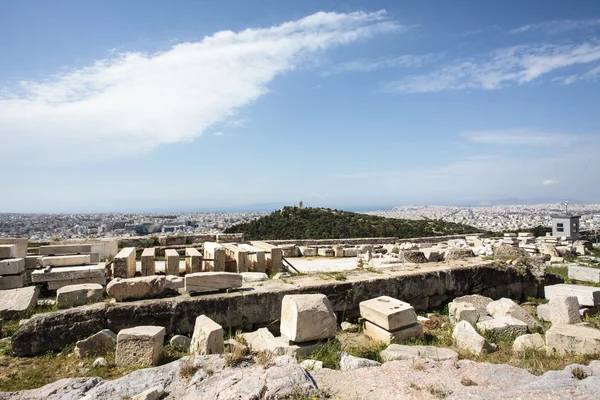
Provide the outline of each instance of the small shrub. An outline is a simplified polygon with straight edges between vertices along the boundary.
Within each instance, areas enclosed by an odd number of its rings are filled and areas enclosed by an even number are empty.
[[[321,345],[315,350],[310,354],[308,358],[324,362],[323,363],[323,367],[333,369],[339,369],[339,363],[342,349],[341,344],[338,339],[334,338],[329,340]]]
[[[335,275],[334,276],[335,280],[338,281],[343,281],[347,280],[346,276],[343,274],[339,273]]]
[[[194,365],[194,364],[193,360],[188,358],[180,363],[180,369],[179,373],[181,378],[188,380],[192,378],[196,373],[199,370],[199,366]]]
[[[248,357],[250,353],[249,348],[244,345],[236,343],[232,348],[230,352],[224,355],[225,361],[225,366],[233,367],[237,366],[243,362],[248,361]]]
[[[586,379],[588,376],[586,372],[584,371],[582,367],[577,366],[577,367],[572,368],[571,373],[574,378],[580,380]]]

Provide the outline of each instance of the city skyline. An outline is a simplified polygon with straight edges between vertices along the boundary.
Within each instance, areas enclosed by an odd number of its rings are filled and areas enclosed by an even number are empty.
[[[298,204],[354,210],[403,205],[491,205],[512,199],[523,203],[562,202],[598,203],[600,138],[597,109],[600,99],[600,4],[593,2],[506,1],[498,4],[465,1],[418,4],[386,1],[310,2],[247,1],[164,2],[144,1],[89,3],[74,2],[8,1],[0,4],[0,42],[5,62],[0,65],[0,142],[5,150],[0,161],[3,186],[0,213],[38,213],[226,210]]]

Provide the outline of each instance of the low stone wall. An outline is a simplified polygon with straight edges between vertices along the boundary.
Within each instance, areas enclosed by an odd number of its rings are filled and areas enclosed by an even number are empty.
[[[164,236],[155,236],[155,235],[135,237],[123,238],[119,239],[119,248],[131,247],[142,248],[161,246],[185,245],[187,244],[202,243],[207,241],[227,243],[232,242],[244,242],[243,234],[239,234],[195,234],[179,235],[179,234]]]
[[[466,235],[452,235],[440,236],[424,237],[400,239],[396,237],[363,238],[331,239],[302,239],[280,240],[263,240],[265,242],[276,245],[287,244],[294,244],[298,246],[316,246],[339,245],[359,245],[368,244],[373,245],[384,244],[407,243],[437,243],[453,239],[464,239]],[[475,236],[480,234],[467,234],[470,236]]]
[[[340,319],[343,315],[358,316],[359,302],[383,295],[391,296],[411,303],[417,311],[439,308],[455,297],[474,293],[478,293],[495,299],[506,297],[519,300],[543,295],[544,280],[539,281],[527,271],[497,266],[492,261],[478,265],[449,267],[441,265],[426,272],[400,272],[396,275],[365,273],[359,277],[349,276],[347,281],[302,280],[303,276],[293,284],[270,284],[243,289],[238,292],[206,295],[196,297],[182,296],[171,298],[112,304],[106,303],[37,315],[21,327],[12,337],[12,349],[16,356],[38,355],[50,350],[56,351],[71,343],[107,328],[114,332],[140,325],[152,325],[165,326],[167,334],[176,332],[186,334],[192,332],[196,317],[204,313],[225,328],[237,328],[272,324],[280,319],[282,297],[289,294],[320,293],[326,294]]]

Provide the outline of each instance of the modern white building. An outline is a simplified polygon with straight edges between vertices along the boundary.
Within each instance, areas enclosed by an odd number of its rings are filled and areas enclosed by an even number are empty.
[[[580,216],[567,213],[562,214],[557,214],[551,215],[552,221],[552,236],[567,237],[574,241],[579,239],[579,228]]]

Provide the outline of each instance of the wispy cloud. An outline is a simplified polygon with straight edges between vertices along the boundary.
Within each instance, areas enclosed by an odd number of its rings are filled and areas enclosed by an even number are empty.
[[[340,63],[332,66],[323,72],[324,76],[332,75],[345,72],[368,72],[388,68],[411,68],[420,67],[426,64],[438,61],[444,57],[444,53],[430,53],[420,55],[408,54],[396,57],[384,57],[373,59],[362,59],[345,62]]]
[[[214,125],[235,117],[236,111],[269,92],[268,85],[275,76],[294,70],[317,54],[333,47],[371,38],[376,35],[402,31],[409,28],[388,19],[385,11],[347,13],[319,12],[301,19],[268,28],[218,32],[198,42],[180,43],[163,52],[148,54],[131,52],[118,54],[95,62],[89,66],[36,81],[24,81],[15,86],[0,88],[0,140],[3,148],[32,151],[43,148],[32,159],[49,159],[54,150],[82,159],[134,154],[152,149],[162,144],[191,141]],[[9,162],[6,156],[0,163]]]
[[[463,133],[461,136],[472,142],[485,144],[504,145],[512,145],[551,146],[568,146],[585,138],[580,135],[576,135],[560,133],[544,132],[533,129],[506,129],[504,130],[496,130],[480,131]]]
[[[579,64],[588,64],[600,60],[600,42],[598,39],[578,44],[560,45],[516,46],[495,51],[478,58],[473,58],[462,60],[456,60],[428,74],[411,76],[401,80],[384,84],[384,90],[395,92],[415,93],[424,92],[436,92],[446,90],[477,89],[492,90],[515,84],[519,85],[532,82],[544,75],[557,70]]]
[[[558,34],[575,30],[591,30],[600,25],[600,18],[595,19],[577,20],[558,20],[545,22],[537,24],[530,24],[515,28],[507,31],[508,34],[518,34],[533,31],[542,31],[548,34]]]
[[[595,81],[600,75],[600,65],[590,69],[584,73],[579,75],[575,74],[567,76],[562,76],[552,79],[560,82],[564,85],[568,85],[582,80],[587,81]]]
[[[549,179],[542,181],[542,185],[546,186],[550,186],[554,185],[558,183],[558,181],[550,179]]]

